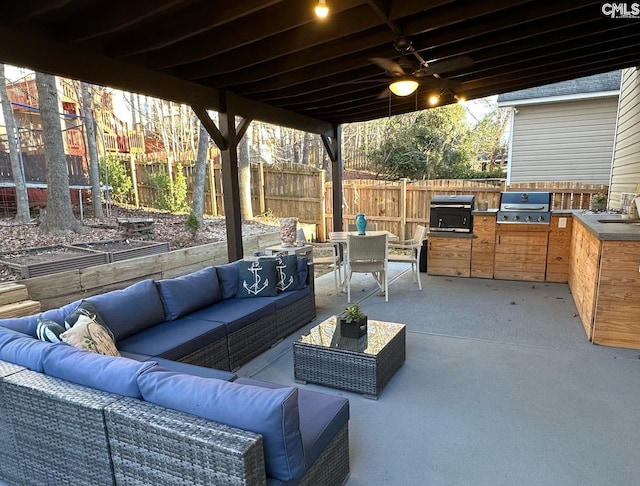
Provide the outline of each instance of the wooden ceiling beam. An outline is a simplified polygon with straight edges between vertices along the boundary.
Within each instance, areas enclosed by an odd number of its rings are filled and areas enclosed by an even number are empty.
[[[105,3],[102,8],[112,10],[108,12],[97,12],[93,10],[89,13],[84,11],[74,17],[67,19],[65,30],[60,33],[58,40],[63,43],[77,44],[109,34],[120,31],[125,30],[156,16],[172,10],[182,5],[185,0],[138,0],[134,2],[118,3]]]
[[[378,26],[380,21],[367,7],[358,7],[338,15],[332,16],[331,23],[322,24],[322,28],[306,29],[301,27],[281,33],[261,42],[242,47],[230,52],[188,65],[179,68],[180,75],[191,80],[199,79],[243,69],[249,69],[253,66],[262,63],[296,52],[353,35]]]
[[[190,38],[157,52],[150,52],[144,59],[144,63],[151,68],[161,70],[186,65],[207,59],[231,51],[236,52],[243,46],[256,43],[255,49],[259,50],[262,42],[282,32],[306,26],[319,24],[317,18],[307,2],[296,0],[288,0],[269,9],[269,21],[265,23],[265,15],[260,12],[246,16],[199,35]],[[363,0],[343,0],[333,8],[332,21],[340,12],[360,5]]]
[[[23,0],[19,1],[11,2],[3,5],[3,16],[6,20],[11,19],[12,22],[19,22],[25,20],[30,20],[51,12],[55,10],[63,7],[72,2],[72,0]]]
[[[311,76],[321,76],[332,72],[340,72],[347,69],[372,64],[369,60],[371,46],[384,46],[375,51],[377,55],[390,57],[397,53],[392,46],[395,35],[382,26],[359,34],[327,44],[320,48],[309,49],[278,58],[271,61],[254,66],[250,70],[231,73],[221,76],[214,76],[201,80],[213,86],[233,86],[240,92],[258,92],[286,87],[290,81],[294,80],[293,85]]]
[[[110,43],[107,48],[108,54],[117,57],[124,57],[141,54],[169,46],[243,18],[243,17],[254,14],[282,2],[284,0],[265,0],[257,3],[253,0],[235,0],[231,2],[224,0],[219,0],[196,4],[189,7],[178,17],[154,29],[153,36],[142,36],[134,34]]]

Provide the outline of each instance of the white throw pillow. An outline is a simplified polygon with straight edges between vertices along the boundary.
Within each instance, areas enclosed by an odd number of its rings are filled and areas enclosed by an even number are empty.
[[[108,330],[93,319],[84,315],[80,315],[73,327],[60,335],[61,340],[77,348],[100,354],[112,356],[120,356],[113,339]]]

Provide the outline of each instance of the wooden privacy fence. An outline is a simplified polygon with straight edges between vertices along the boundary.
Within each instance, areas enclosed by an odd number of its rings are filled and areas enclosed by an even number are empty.
[[[503,179],[472,180],[431,180],[405,181],[351,180],[343,181],[343,226],[354,222],[356,213],[365,213],[369,221],[377,223],[379,229],[388,230],[404,239],[413,234],[416,225],[420,224],[428,226],[430,201],[436,195],[474,195],[476,202],[487,201],[489,208],[498,208],[502,191],[519,191],[526,192],[543,191],[552,193],[552,209],[588,209],[591,196],[596,193],[608,193],[607,185],[573,182],[554,182],[520,183],[507,186]],[[310,166],[292,163],[272,165],[251,164],[251,183],[252,205],[254,215],[270,214],[275,217],[297,217],[301,223],[315,225],[315,238],[324,241],[333,225],[332,182],[325,182],[325,172]],[[165,162],[139,162],[132,164],[131,172],[136,185],[139,204],[152,207],[157,199],[156,188],[147,182],[149,174],[171,170],[174,178],[178,165]],[[207,166],[207,175],[205,181],[205,214],[216,216],[224,215],[220,165],[210,161]],[[182,168],[188,188],[192,188],[195,177],[195,166],[185,162]],[[186,202],[191,203],[192,194],[189,189]]]
[[[451,180],[401,181],[349,180],[343,182],[343,226],[355,222],[355,214],[364,213],[369,222],[377,223],[378,229],[387,230],[397,235],[402,239],[410,237],[418,224],[429,226],[429,210],[431,199],[437,195],[474,195],[476,202],[487,201],[489,208],[498,208],[501,191],[516,191],[529,192],[540,191],[552,193],[552,206],[554,210],[588,208],[591,194],[609,191],[607,185],[561,182],[518,184],[507,186],[502,178],[488,180]],[[326,209],[325,224],[328,229],[333,227],[332,185],[330,181],[325,188]]]

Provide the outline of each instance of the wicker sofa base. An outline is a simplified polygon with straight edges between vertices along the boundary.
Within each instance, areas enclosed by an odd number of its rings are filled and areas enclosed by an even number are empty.
[[[2,424],[0,448],[0,480],[16,486],[28,485],[60,484],[96,486],[120,485],[145,486],[153,484],[168,486],[203,484],[226,486],[266,486],[266,477],[262,436],[254,433],[139,400],[78,385],[0,361],[0,420]],[[301,486],[338,486],[344,484],[349,473],[348,424],[345,424],[300,481]]]
[[[211,368],[229,371],[230,369],[227,340],[223,338],[203,347],[196,351],[180,358],[178,361],[190,364]]]
[[[227,343],[228,347],[230,372],[236,370],[274,345],[277,341],[276,315],[274,314],[262,318],[234,332],[227,335]]]
[[[280,340],[286,337],[307,323],[312,321],[316,317],[315,308],[315,294],[311,291],[307,296],[281,309],[276,310],[277,339]]]

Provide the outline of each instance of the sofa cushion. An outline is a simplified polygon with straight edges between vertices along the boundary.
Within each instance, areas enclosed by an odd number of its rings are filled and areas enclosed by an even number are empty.
[[[220,286],[222,297],[224,299],[234,298],[236,295],[238,287],[238,261],[216,266],[216,270]]]
[[[248,385],[239,385],[233,382],[197,377],[166,371],[157,371],[153,369],[140,375],[138,382],[140,389],[145,400],[159,405],[261,434],[263,438],[266,471],[269,476],[282,480],[288,480],[299,476],[304,468],[304,456],[299,427],[298,406],[298,390],[294,387],[271,389]]]
[[[264,317],[275,314],[275,304],[272,298],[256,298],[252,299],[232,299],[224,300],[206,308],[197,311],[191,314],[188,318],[208,321],[225,324],[227,333],[229,334],[249,325]]]
[[[36,336],[39,340],[47,342],[56,343],[61,341],[60,335],[65,332],[65,328],[56,322],[50,319],[42,318],[38,318],[37,322],[38,322],[36,330]]]
[[[81,300],[77,307],[64,319],[64,325],[65,329],[71,329],[76,323],[81,316],[86,316],[95,321],[102,326],[107,327],[99,312],[97,310],[94,304],[86,300]]]
[[[41,341],[33,337],[17,331],[2,327],[0,327],[0,360],[23,366],[33,371],[39,372],[43,372],[42,362],[44,354],[53,346],[53,344]]]
[[[283,292],[297,290],[301,288],[299,278],[297,263],[298,259],[296,255],[280,255],[282,256],[275,256],[277,275],[278,280],[276,285],[278,292]]]
[[[74,303],[68,304],[60,308],[53,309],[37,314],[16,318],[0,319],[0,326],[14,330],[33,337],[36,337],[36,332],[38,320],[40,318],[50,319],[62,325],[64,324],[65,317],[80,303],[75,301]]]
[[[117,290],[91,297],[87,299],[94,304],[106,324],[113,333],[116,342],[159,323],[165,321],[163,306],[155,282],[150,279],[146,279],[121,290]]]
[[[177,360],[210,344],[221,339],[226,339],[226,331],[224,323],[207,321],[186,317],[173,321],[168,321],[147,329],[118,343],[119,350],[128,352],[160,357]]]
[[[241,261],[238,262],[238,285],[236,298],[265,297],[277,295],[277,285],[278,279],[276,269],[276,263],[275,259],[259,259],[261,260]]]
[[[60,335],[62,341],[69,344],[74,347],[98,354],[113,356],[120,356],[115,344],[113,337],[109,329],[97,322],[97,320],[86,315],[81,314],[77,318],[73,326]]]
[[[349,420],[349,401],[344,398],[308,390],[300,389],[298,395],[298,403],[300,423],[300,428],[304,449],[306,469],[311,467],[335,436]],[[235,383],[273,388],[279,388],[281,385],[271,383],[249,378],[239,377]]]
[[[155,361],[158,365],[157,370],[164,370],[178,372],[206,378],[214,378],[229,381],[233,381],[237,379],[237,375],[231,372],[183,362],[157,357],[153,357],[142,354],[125,352],[124,351],[120,354],[125,357],[139,361]]]
[[[171,279],[164,279],[156,282],[164,308],[165,315],[167,320],[174,320],[188,314],[193,311],[210,305],[221,300],[222,296],[215,267],[210,266],[200,270],[186,275]]]
[[[308,261],[306,257],[298,257],[297,260],[298,275],[301,288],[307,285],[308,275]]]
[[[286,307],[310,294],[311,290],[309,286],[307,286],[299,290],[290,291],[279,293],[276,297],[261,298],[266,302],[273,302],[277,311]]]
[[[84,351],[62,343],[51,345],[43,360],[44,372],[49,375],[82,385],[109,392],[136,398],[142,398],[137,382],[138,375],[144,371],[158,365],[153,361],[141,362],[123,357],[106,356]]]

